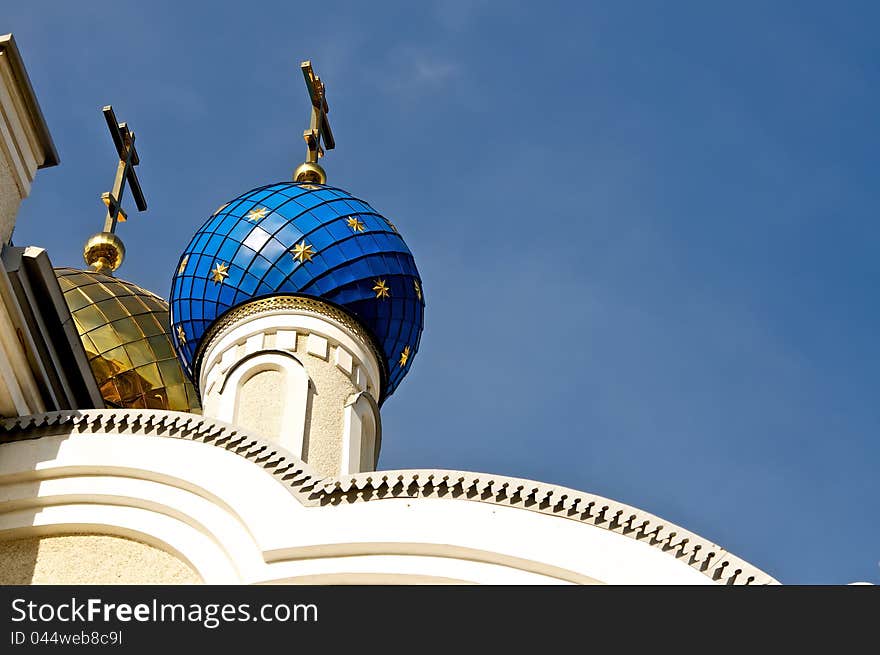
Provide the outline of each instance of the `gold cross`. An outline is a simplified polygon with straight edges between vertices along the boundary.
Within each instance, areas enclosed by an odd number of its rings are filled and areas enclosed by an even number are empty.
[[[335,148],[335,142],[327,116],[329,108],[326,98],[326,92],[325,85],[314,72],[310,61],[301,62],[301,68],[310,97],[312,105],[310,128],[302,133],[307,145],[307,163],[317,163],[319,158],[324,156],[324,148],[330,150]]]
[[[127,219],[127,215],[120,205],[127,181],[129,185],[139,211],[146,211],[147,205],[134,167],[139,164],[139,158],[135,146],[135,133],[129,130],[127,123],[118,122],[111,105],[106,105],[102,110],[119,156],[117,171],[112,191],[103,193],[101,197],[107,208],[107,213],[105,219],[104,232],[115,233],[117,222],[123,222]]]

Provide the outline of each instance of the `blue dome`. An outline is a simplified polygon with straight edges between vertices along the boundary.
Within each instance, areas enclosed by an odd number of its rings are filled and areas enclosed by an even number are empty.
[[[194,358],[201,340],[216,319],[227,311],[256,298],[282,294],[308,295],[334,304],[358,319],[372,334],[377,348],[384,355],[385,383],[381,401],[391,394],[406,374],[418,349],[423,326],[424,302],[420,277],[413,256],[394,225],[365,202],[340,189],[324,185],[285,182],[258,188],[237,197],[216,211],[200,228],[182,254],[173,279],[170,302],[173,340],[180,360],[192,378]]]

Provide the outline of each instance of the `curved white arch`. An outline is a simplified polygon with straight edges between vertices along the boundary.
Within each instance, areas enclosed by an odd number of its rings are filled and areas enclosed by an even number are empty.
[[[377,403],[368,391],[362,391],[352,395],[345,404],[341,466],[340,475],[348,475],[365,471],[375,471],[381,446],[381,417]]]
[[[274,408],[279,412],[275,417],[277,426],[264,435],[298,457],[302,457],[306,426],[306,419],[311,399],[311,383],[306,369],[296,357],[284,351],[270,350],[253,353],[243,358],[231,366],[228,371],[217,374],[208,386],[203,399],[204,411],[222,421],[253,430],[254,426],[243,420],[241,413],[255,404],[258,398],[243,398],[248,392],[248,384],[258,374],[270,371],[278,372],[282,377],[283,398]]]
[[[181,556],[209,583],[248,583],[342,581],[448,581],[494,583],[665,583],[712,584],[711,580],[692,567],[647,544],[598,527],[535,512],[454,498],[391,498],[378,502],[304,506],[298,497],[271,472],[232,451],[199,442],[154,435],[69,432],[0,444],[0,540],[35,534],[61,534],[75,528],[135,538]]]

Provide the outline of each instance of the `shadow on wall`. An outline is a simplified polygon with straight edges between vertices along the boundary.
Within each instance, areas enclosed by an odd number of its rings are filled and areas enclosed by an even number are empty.
[[[39,539],[19,539],[0,543],[0,560],[2,564],[0,568],[0,585],[31,585],[33,580],[39,551]]]

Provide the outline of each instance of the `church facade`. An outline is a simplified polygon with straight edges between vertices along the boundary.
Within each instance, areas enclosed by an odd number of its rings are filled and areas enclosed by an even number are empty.
[[[136,174],[135,133],[106,106],[103,112],[119,159],[113,189],[103,196],[107,211],[103,230],[86,242],[83,269],[54,267],[45,249],[9,243],[17,213],[40,169],[60,162],[13,37],[0,38],[0,350],[0,583],[363,584],[777,584],[772,577],[715,544],[637,508],[577,490],[501,475],[445,470],[377,470],[382,440],[381,406],[402,382],[417,356],[425,315],[425,286],[399,228],[368,203],[328,183],[320,158],[334,146],[324,85],[307,61],[301,67],[311,103],[306,159],[289,182],[272,183],[240,194],[211,213],[180,252],[168,300],[116,275],[126,253],[116,226],[126,218],[123,197],[127,187],[140,211],[147,208]]]

